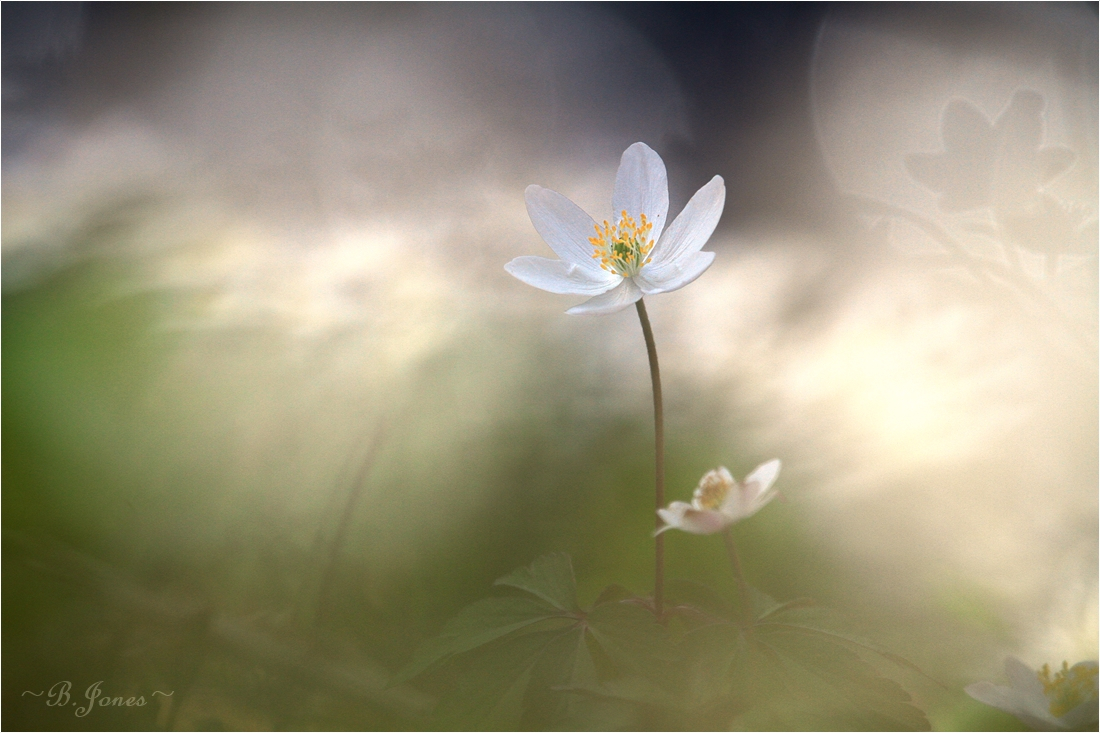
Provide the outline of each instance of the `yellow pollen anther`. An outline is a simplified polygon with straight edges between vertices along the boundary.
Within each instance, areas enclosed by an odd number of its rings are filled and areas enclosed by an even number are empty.
[[[724,502],[730,491],[735,488],[735,483],[731,482],[721,473],[717,470],[711,470],[704,475],[694,493],[693,497],[697,506],[702,509],[711,510],[718,509]]]
[[[1080,664],[1070,668],[1067,662],[1063,662],[1062,669],[1051,677],[1050,666],[1045,663],[1037,675],[1043,686],[1044,694],[1050,702],[1049,707],[1051,715],[1060,718],[1093,695],[1096,691],[1098,671],[1096,666]]]
[[[607,220],[595,225],[596,236],[588,238],[594,248],[593,259],[600,259],[602,268],[625,277],[637,275],[643,266],[649,263],[654,242],[649,237],[653,226],[644,213],[640,215],[638,222],[624,210],[617,224],[611,225]]]

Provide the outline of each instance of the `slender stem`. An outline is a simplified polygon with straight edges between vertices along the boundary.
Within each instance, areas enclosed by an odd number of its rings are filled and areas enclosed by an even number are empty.
[[[728,528],[723,531],[723,536],[742,604],[742,611],[745,622],[747,628],[751,628],[754,620],[754,614],[748,585],[745,580],[741,564],[732,533],[732,528]]]
[[[314,619],[320,619],[326,610],[339,559],[349,531],[351,520],[366,484],[366,480],[373,465],[378,449],[382,443],[387,421],[383,420],[375,430],[350,487],[330,548],[329,555],[321,574],[314,613]]]
[[[655,484],[655,503],[657,510],[664,507],[664,438],[663,401],[657,352],[651,327],[643,300],[638,299],[636,306],[644,336],[649,360],[653,392],[655,432]],[[658,619],[663,618],[664,544],[664,537],[662,533],[655,537],[655,581],[654,600],[655,612]],[[655,517],[655,528],[660,528],[661,523],[659,517]]]

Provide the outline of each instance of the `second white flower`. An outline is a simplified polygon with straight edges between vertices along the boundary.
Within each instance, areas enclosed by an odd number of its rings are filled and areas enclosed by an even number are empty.
[[[694,534],[712,534],[723,530],[736,522],[753,515],[773,499],[779,493],[772,488],[782,465],[777,458],[757,466],[742,483],[737,482],[724,466],[706,473],[695,490],[691,504],[675,501],[666,508],[658,509],[657,513],[665,524],[655,534],[674,528]]]

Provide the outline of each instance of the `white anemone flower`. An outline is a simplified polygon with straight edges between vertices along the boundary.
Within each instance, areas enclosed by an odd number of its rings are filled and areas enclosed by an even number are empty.
[[[710,266],[716,254],[700,251],[716,227],[724,208],[725,190],[723,179],[716,175],[696,193],[668,228],[664,227],[669,203],[666,169],[659,155],[642,142],[631,145],[623,154],[615,183],[612,202],[617,221],[597,223],[571,200],[551,190],[533,184],[525,190],[526,207],[535,229],[560,259],[526,256],[515,258],[505,266],[506,271],[523,282],[552,293],[594,296],[585,302],[566,311],[570,314],[608,314],[625,308],[647,295],[674,291],[694,281]]]
[[[773,487],[782,463],[776,458],[759,466],[750,473],[742,483],[738,483],[724,466],[705,473],[694,492],[692,503],[674,501],[666,508],[656,511],[665,524],[655,534],[674,528],[694,534],[706,535],[721,531],[741,520],[752,516],[779,494]]]
[[[1062,670],[1052,675],[1049,666],[1045,664],[1036,672],[1014,657],[1008,657],[1004,663],[1010,686],[1006,687],[984,681],[966,686],[965,691],[974,699],[1007,712],[1035,730],[1055,731],[1095,729],[1098,721],[1098,665],[1096,661],[1084,661],[1069,667],[1067,662],[1063,663]]]

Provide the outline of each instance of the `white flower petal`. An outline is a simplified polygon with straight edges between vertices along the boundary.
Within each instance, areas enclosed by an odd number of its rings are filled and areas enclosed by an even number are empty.
[[[1049,704],[1037,672],[1026,665],[1019,658],[1008,656],[1005,661],[1005,671],[1012,689],[1017,692],[1022,704],[1032,711],[1047,711]]]
[[[624,210],[637,221],[644,212],[653,225],[651,235],[654,241],[658,240],[664,227],[669,202],[666,169],[660,156],[644,143],[639,142],[630,146],[623,154],[616,178],[612,202],[615,221]]]
[[[711,510],[698,510],[689,505],[682,502],[672,502],[667,509],[657,509],[658,514],[666,524],[654,534],[658,534],[669,529],[678,529],[692,534],[703,535],[713,534],[722,530],[732,524],[730,518],[720,512]]]
[[[718,511],[689,509],[685,512],[678,529],[692,534],[705,535],[713,534],[728,528],[733,522],[729,517]]]
[[[565,261],[533,256],[523,256],[514,259],[504,266],[506,271],[524,283],[552,293],[584,295],[594,296],[604,293],[616,286],[623,278],[598,268],[595,274],[576,265]]]
[[[747,503],[747,508],[745,514],[745,518],[753,515],[758,512],[779,495],[779,492],[772,490],[758,495]]]
[[[728,517],[734,523],[751,515],[748,504],[745,499],[740,486],[736,486],[729,493],[724,500],[718,510]]]
[[[632,279],[626,278],[620,284],[604,294],[594,297],[585,302],[566,311],[567,314],[578,315],[595,315],[612,313],[624,309],[639,300],[643,294],[639,288],[635,285]]]
[[[987,681],[982,681],[967,686],[963,689],[969,696],[978,701],[996,708],[1013,715],[1017,715],[1024,712],[1020,706],[1017,695],[1013,689],[1007,687],[999,686]]]
[[[965,691],[974,699],[1000,709],[1017,717],[1021,722],[1035,730],[1068,730],[1095,728],[1097,717],[1096,691],[1090,698],[1060,717],[1055,717],[1050,711],[1051,700],[1044,691],[1044,683],[1037,672],[1014,657],[1007,657],[1005,663],[1005,670],[1010,682],[1008,687],[995,685],[989,682],[981,682],[966,686]],[[1080,662],[1075,668],[1083,665],[1095,669],[1096,662]],[[1058,692],[1051,692],[1052,697],[1058,698]]]
[[[691,505],[684,502],[674,501],[666,508],[657,509],[657,514],[666,525],[653,532],[655,536],[669,529],[678,528],[682,522],[685,511],[692,509]]]
[[[715,257],[715,252],[694,252],[682,258],[659,266],[651,265],[644,267],[642,271],[635,279],[642,291],[648,295],[674,291],[692,282],[708,269]]]
[[[708,240],[716,227],[724,208],[725,194],[724,180],[719,176],[715,176],[695,194],[669,227],[652,251],[652,265],[656,266],[676,260],[690,253],[698,252]]]
[[[597,260],[592,257],[594,249],[588,240],[595,235],[595,224],[591,217],[570,200],[554,191],[535,185],[529,185],[524,193],[529,216],[535,228],[543,239],[561,259],[594,274],[602,271]]]
[[[760,465],[749,474],[745,479],[744,484],[747,489],[751,487],[753,496],[757,498],[769,490],[776,480],[781,468],[781,461],[777,458]]]
[[[780,462],[777,458],[758,466],[733,492],[732,490],[719,510],[730,516],[735,522],[752,516],[774,499],[778,492],[769,490],[775,481],[780,469]]]
[[[623,152],[612,200],[618,216],[623,210],[639,224],[644,213],[649,223],[648,235],[655,241],[653,256],[647,265],[640,265],[640,259],[617,261],[613,268],[625,273],[638,273],[626,277],[604,270],[591,239],[612,234],[599,234],[591,217],[562,195],[536,185],[526,188],[525,198],[529,215],[535,228],[560,259],[560,264],[544,258],[516,258],[505,269],[522,281],[550,292],[593,295],[590,300],[569,310],[570,314],[595,314],[612,313],[638,301],[643,295],[667,292],[681,288],[699,277],[713,262],[714,254],[698,252],[713,231],[724,205],[724,184],[718,176],[697,192],[668,232],[663,233],[668,207],[667,175],[662,159],[650,148],[639,141]],[[618,217],[611,228],[617,235],[635,237],[630,228],[618,230]],[[640,256],[646,245],[634,241],[634,257]]]

